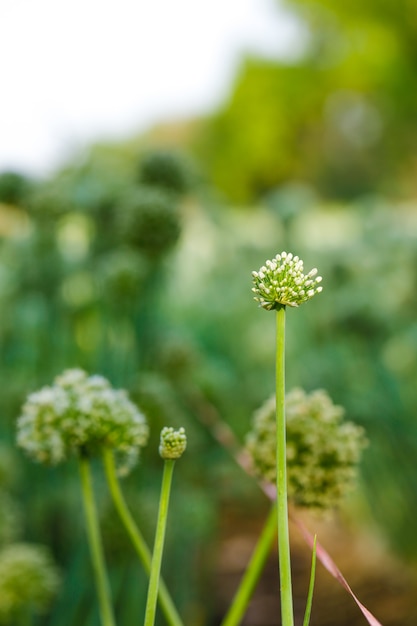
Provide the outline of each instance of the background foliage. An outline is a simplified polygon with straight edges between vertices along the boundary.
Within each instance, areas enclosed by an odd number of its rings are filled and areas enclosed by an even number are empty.
[[[249,57],[243,63],[227,103],[209,119],[196,143],[198,153],[206,158],[212,178],[235,200],[246,202],[289,179],[301,179],[309,182],[325,196],[350,198],[374,191],[376,187],[386,193],[415,193],[415,126],[417,68],[416,6],[406,0],[395,3],[372,0],[365,3],[349,1],[340,6],[326,0],[288,0],[284,5],[300,19],[300,53],[297,59],[284,63]]]

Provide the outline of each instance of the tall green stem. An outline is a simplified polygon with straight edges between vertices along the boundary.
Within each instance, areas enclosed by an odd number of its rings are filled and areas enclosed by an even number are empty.
[[[271,509],[250,561],[229,610],[220,626],[237,626],[241,622],[246,610],[253,592],[261,574],[270,551],[272,543],[276,533],[276,515],[277,517],[276,505],[274,504]]]
[[[164,543],[168,509],[173,472],[175,461],[169,459],[164,461],[164,467],[160,498],[157,525],[153,553],[145,616],[144,626],[153,626],[154,624],[161,566]]]
[[[29,608],[25,607],[19,614],[16,619],[16,625],[19,626],[31,626],[33,620],[32,619],[32,614]]]
[[[294,626],[290,554],[288,519],[286,462],[286,431],[285,408],[285,306],[279,306],[276,317],[276,419],[277,431],[276,454],[277,469],[276,474],[277,505],[278,544],[279,558],[280,586],[282,626]]]
[[[88,458],[81,456],[79,462],[80,475],[84,505],[88,539],[89,543],[92,562],[99,603],[100,614],[102,626],[115,626],[115,622],[112,609],[110,587],[106,572],[104,557],[100,532],[93,490],[90,466]]]
[[[107,480],[114,505],[123,524],[142,563],[146,572],[149,574],[151,570],[151,563],[152,557],[149,549],[127,506],[116,475],[114,457],[113,452],[107,448],[103,448],[103,459]],[[158,598],[168,624],[171,626],[184,626],[162,578],[159,583]]]

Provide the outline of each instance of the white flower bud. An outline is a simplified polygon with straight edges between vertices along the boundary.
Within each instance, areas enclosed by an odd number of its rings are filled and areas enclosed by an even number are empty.
[[[186,448],[187,440],[184,428],[182,426],[179,430],[175,430],[171,427],[164,427],[161,432],[159,451],[161,457],[166,460],[175,460],[181,457]]]

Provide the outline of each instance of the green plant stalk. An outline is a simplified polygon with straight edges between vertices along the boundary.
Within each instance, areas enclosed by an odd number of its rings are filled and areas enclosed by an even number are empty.
[[[32,618],[32,614],[31,610],[27,607],[26,607],[20,611],[17,617],[16,621],[16,625],[19,626],[31,626],[32,622],[33,622]]]
[[[303,623],[303,626],[309,626],[311,613],[312,604],[314,588],[315,581],[316,563],[316,551],[317,535],[315,535],[314,538],[312,554],[311,568],[309,586],[305,612]]]
[[[276,421],[277,431],[276,454],[277,521],[278,533],[278,549],[280,580],[280,591],[282,626],[294,626],[292,589],[288,518],[288,504],[286,466],[286,431],[285,408],[285,306],[281,305],[277,310],[276,319]]]
[[[169,502],[173,473],[175,462],[174,460],[169,459],[164,461],[164,467],[160,497],[156,532],[153,552],[145,615],[144,626],[154,626],[160,574],[166,527]]]
[[[257,583],[262,572],[267,558],[270,552],[271,546],[276,533],[276,517],[277,515],[276,504],[273,504],[265,524],[247,568],[231,605],[220,626],[237,626],[241,621],[245,613],[250,600]]]
[[[81,456],[79,460],[79,466],[83,498],[88,539],[96,585],[99,602],[100,615],[102,626],[115,626],[115,622],[111,602],[111,598],[110,587],[107,576],[96,508],[95,504],[89,460],[86,456]]]
[[[112,499],[117,512],[148,575],[151,570],[151,563],[152,557],[149,549],[127,506],[116,474],[114,458],[113,452],[107,448],[103,448],[103,461],[107,480]],[[159,602],[168,624],[171,626],[184,626],[172,599],[164,582],[161,578],[159,582],[158,597]]]

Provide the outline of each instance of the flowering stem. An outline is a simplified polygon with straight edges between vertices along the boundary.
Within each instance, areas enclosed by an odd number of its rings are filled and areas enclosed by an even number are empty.
[[[175,460],[168,459],[164,461],[164,467],[161,490],[159,505],[158,518],[153,552],[145,615],[144,626],[152,626],[154,625],[160,573],[164,543],[167,518],[172,478]]]
[[[103,448],[103,459],[106,476],[113,502],[120,518],[148,575],[151,570],[151,553],[127,506],[116,475],[114,457],[113,452],[107,448]],[[163,580],[161,579],[159,583],[158,598],[167,622],[170,626],[184,626]]]
[[[88,458],[80,455],[79,466],[86,521],[87,532],[99,603],[100,614],[102,626],[115,626],[115,622],[110,599],[110,588],[106,572],[105,564],[96,508],[93,491],[90,466]]]
[[[237,626],[242,620],[251,597],[262,571],[271,548],[271,545],[276,533],[276,515],[277,517],[276,503],[271,508],[270,512],[252,556],[233,601],[226,615],[220,626]]]
[[[293,626],[294,622],[293,611],[290,554],[288,521],[287,485],[286,468],[286,432],[285,409],[285,306],[281,305],[277,310],[276,321],[276,423],[277,427],[276,460],[277,517],[280,582],[280,591],[282,626]]]

